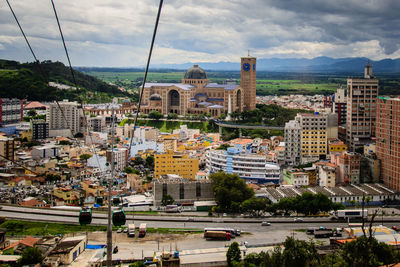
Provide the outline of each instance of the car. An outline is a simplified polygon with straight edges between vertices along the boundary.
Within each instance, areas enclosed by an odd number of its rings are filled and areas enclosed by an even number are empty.
[[[192,222],[194,221],[194,217],[189,217],[187,220],[187,221]]]
[[[396,231],[399,231],[400,229],[396,226],[392,226],[392,229]]]
[[[126,233],[128,233],[128,228],[124,228],[123,232]]]
[[[272,224],[269,222],[263,222],[262,221],[261,226],[269,226]]]
[[[123,229],[122,231],[122,228],[119,228],[117,231],[117,233],[122,233]]]
[[[301,218],[294,218],[294,222],[302,222],[305,221]]]

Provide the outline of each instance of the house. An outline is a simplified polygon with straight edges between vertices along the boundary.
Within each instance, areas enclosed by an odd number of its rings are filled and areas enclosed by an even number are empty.
[[[18,203],[20,206],[31,207],[44,207],[46,206],[46,202],[43,200],[39,201],[38,199],[34,198],[28,198],[21,201]]]
[[[49,254],[50,257],[54,258],[58,256],[60,259],[60,263],[63,265],[68,265],[70,264],[85,250],[87,242],[87,237],[85,236],[77,236],[75,237],[68,237],[60,241],[57,245]]]
[[[12,249],[15,252],[13,253],[19,255],[23,253],[23,251],[28,247],[34,247],[34,245],[41,239],[30,236],[28,236],[23,239],[19,241],[15,242],[2,250],[5,251]]]

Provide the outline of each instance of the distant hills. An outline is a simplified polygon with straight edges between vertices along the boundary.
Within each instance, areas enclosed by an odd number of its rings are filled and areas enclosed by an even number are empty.
[[[42,101],[52,101],[56,99],[83,100],[91,102],[98,100],[108,100],[115,96],[128,96],[128,94],[119,90],[117,86],[110,85],[94,77],[75,70],[74,71],[79,90],[63,90],[58,88],[50,87],[47,82],[53,82],[71,86],[75,86],[73,83],[73,79],[69,68],[62,63],[58,62],[45,61],[41,62],[41,72],[37,63],[20,63],[16,61],[4,60],[0,60],[0,97],[11,98],[15,98]]]
[[[368,62],[368,58],[361,57],[347,58],[316,57],[312,59],[300,58],[289,58],[285,59],[281,58],[259,59],[257,61],[257,71],[298,72],[338,73],[358,73],[363,72],[364,65]],[[208,70],[227,71],[240,71],[240,62],[225,62],[207,63],[189,62],[191,63],[175,64],[164,64],[152,65],[152,68],[157,69],[174,69],[185,70],[193,66],[193,64],[197,64],[204,69]],[[396,59],[385,59],[377,61],[370,60],[373,66],[374,72],[380,72],[393,73],[400,72],[400,58]]]

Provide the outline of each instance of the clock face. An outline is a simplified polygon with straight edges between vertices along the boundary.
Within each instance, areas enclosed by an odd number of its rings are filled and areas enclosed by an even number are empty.
[[[250,64],[248,63],[244,63],[243,66],[243,70],[245,71],[249,71],[250,69]]]
[[[253,71],[255,71],[256,67],[255,63],[254,65],[253,63]]]

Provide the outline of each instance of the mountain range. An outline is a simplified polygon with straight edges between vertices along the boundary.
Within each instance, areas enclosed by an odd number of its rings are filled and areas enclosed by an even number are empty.
[[[393,73],[400,72],[400,58],[396,59],[385,59],[377,61],[370,60],[364,57],[342,58],[318,57],[312,59],[302,58],[289,58],[285,59],[281,58],[257,59],[257,70],[260,71],[295,72],[301,72],[336,73],[334,72],[347,73],[362,72],[365,64],[369,61],[373,66],[374,72],[387,73]],[[223,62],[207,63],[187,62],[189,63],[177,64],[160,64],[152,65],[152,69],[174,69],[185,70],[197,64],[202,68],[207,70],[226,71],[240,71],[240,62]]]

